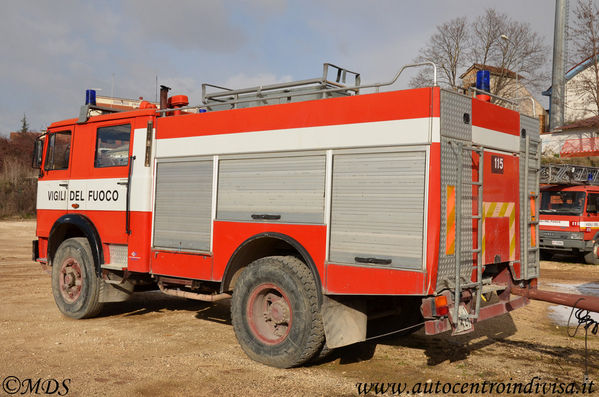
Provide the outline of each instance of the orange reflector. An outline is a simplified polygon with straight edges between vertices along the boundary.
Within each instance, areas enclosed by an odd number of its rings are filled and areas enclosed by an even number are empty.
[[[535,212],[536,208],[536,204],[534,196],[534,192],[531,192],[530,201],[531,221],[536,221],[536,214]],[[536,247],[536,230],[535,225],[531,225],[530,230],[531,240],[530,238],[531,247]]]
[[[447,316],[449,313],[449,309],[447,305],[447,297],[443,295],[435,297],[435,314],[438,316]]]
[[[448,184],[446,192],[446,240],[445,255],[451,255],[455,254],[455,228],[456,216],[455,212],[456,198],[455,186]]]
[[[447,298],[445,295],[442,295],[435,297],[435,305],[438,307],[443,306],[447,306]]]

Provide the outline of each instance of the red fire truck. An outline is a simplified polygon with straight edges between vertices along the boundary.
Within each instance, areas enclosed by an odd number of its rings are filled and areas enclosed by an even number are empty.
[[[144,101],[137,110],[119,112],[94,105],[92,91],[77,118],[52,123],[36,145],[33,162],[40,168],[37,203],[37,238],[33,245],[33,257],[51,272],[53,295],[60,312],[72,318],[97,316],[104,303],[125,300],[136,288],[154,285],[166,294],[208,301],[231,298],[231,319],[240,346],[253,359],[279,368],[301,365],[326,350],[373,337],[375,320],[408,332],[424,324],[427,335],[451,330],[456,334],[471,332],[475,323],[525,305],[527,297],[510,298],[516,288],[535,287],[539,272],[538,227],[538,177],[540,150],[538,121],[483,99],[438,88],[436,81],[428,88],[379,92],[379,88],[396,82],[405,67],[389,82],[362,86],[359,74],[325,63],[323,75],[315,79],[236,90],[205,84],[201,106],[189,107],[187,96],[168,96],[168,87],[162,87],[160,108]]]
[[[553,253],[564,252],[578,255],[590,264],[599,264],[597,253],[599,241],[599,168],[593,167],[559,164],[543,165],[541,172],[541,183],[540,234],[539,238],[542,256],[549,258]]]

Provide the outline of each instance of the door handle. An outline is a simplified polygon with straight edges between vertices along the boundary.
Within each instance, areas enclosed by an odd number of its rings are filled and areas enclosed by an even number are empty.
[[[59,183],[59,186],[64,187],[68,187],[68,183]]]

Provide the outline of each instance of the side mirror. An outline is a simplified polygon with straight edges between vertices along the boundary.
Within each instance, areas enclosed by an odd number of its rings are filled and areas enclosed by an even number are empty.
[[[43,146],[44,140],[39,138],[41,138],[42,137],[38,137],[35,142],[34,145],[32,156],[32,168],[40,169],[42,163],[43,155]]]
[[[42,155],[44,148],[44,143],[45,142],[40,139],[36,139],[34,144],[33,147],[33,153],[31,161],[31,167],[34,168],[40,168],[42,164]]]

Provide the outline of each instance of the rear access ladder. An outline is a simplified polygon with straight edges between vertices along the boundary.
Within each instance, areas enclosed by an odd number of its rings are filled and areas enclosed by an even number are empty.
[[[535,142],[537,145],[536,156],[531,156],[531,142],[530,135],[527,134],[525,142],[525,149],[524,153],[525,159],[525,164],[524,193],[526,200],[522,204],[524,207],[523,215],[525,220],[525,230],[522,231],[524,242],[523,246],[526,247],[527,253],[521,253],[522,272],[525,279],[529,279],[531,275],[529,273],[529,253],[534,253],[534,259],[535,263],[539,263],[540,259],[540,250],[538,242],[539,230],[539,219],[538,215],[539,209],[539,188],[541,168],[541,161],[540,140]],[[535,184],[533,187],[529,186],[529,172],[535,172]],[[533,159],[533,164],[530,163]],[[598,173],[599,176],[599,169],[597,169]]]
[[[483,202],[484,148],[479,146],[465,144],[458,141],[451,142],[453,150],[457,153],[458,165],[456,192],[456,231],[455,274],[454,297],[455,302],[452,315],[456,328],[455,333],[467,332],[472,326],[470,320],[479,317],[483,288],[482,272],[483,264],[482,246]],[[470,277],[469,282],[461,283],[462,270],[462,253],[476,255],[476,266],[472,270],[476,269],[476,276],[473,282]],[[470,214],[466,215],[462,214],[462,200],[465,196],[464,191],[465,185],[471,192],[474,185],[477,189],[476,200],[477,209],[476,215]],[[471,167],[474,162],[473,152],[478,154],[478,180],[463,181],[464,155],[465,151],[472,160],[471,164],[465,165]],[[470,241],[462,242],[462,220],[477,220],[477,242],[475,249]],[[461,290],[475,288],[475,304],[474,313],[469,313],[459,304],[462,294]],[[462,246],[464,242],[467,246]],[[465,262],[470,263],[469,259]]]

